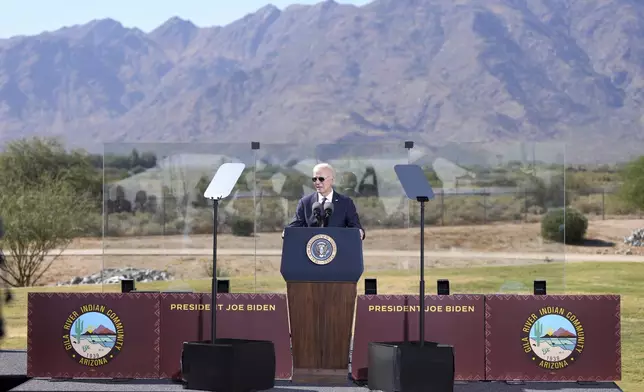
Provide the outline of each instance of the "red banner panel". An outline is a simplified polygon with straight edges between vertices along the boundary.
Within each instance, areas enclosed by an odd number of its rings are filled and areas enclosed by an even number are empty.
[[[486,380],[565,381],[617,381],[621,379],[620,297],[612,295],[601,296],[579,295],[560,296],[554,295],[538,296],[524,295],[490,295],[485,297],[486,327]]]
[[[155,294],[87,293],[29,293],[28,298],[28,331],[27,372],[29,377],[71,378],[159,378],[159,301]]]
[[[455,354],[455,379],[460,380],[484,380],[485,371],[484,342],[484,297],[480,295],[451,295],[447,296],[425,296],[425,340],[434,342],[453,345]],[[367,295],[359,295],[357,301],[351,372],[355,380],[366,380],[368,376],[368,347],[370,342],[386,342],[410,340],[419,340],[419,296],[405,295]]]
[[[271,341],[275,344],[276,362],[276,379],[291,379],[293,365],[290,346],[290,333],[287,309],[286,294],[217,294],[217,337]],[[180,362],[183,342],[210,340],[211,316],[211,295],[207,293],[190,294],[176,293],[161,293],[160,298],[161,347],[160,370],[160,378],[180,378]]]

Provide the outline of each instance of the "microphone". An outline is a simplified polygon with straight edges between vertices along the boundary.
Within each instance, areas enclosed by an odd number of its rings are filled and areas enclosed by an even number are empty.
[[[330,216],[333,212],[334,210],[334,206],[332,202],[326,201],[324,205],[324,209],[325,215],[326,217]]]
[[[315,202],[312,206],[312,212],[313,216],[315,219],[316,223],[318,223],[319,224],[322,218],[321,216],[322,214],[322,206],[319,202]]]
[[[326,201],[324,205],[324,217],[325,225],[326,227],[329,217],[333,214],[334,208],[334,206],[332,202]]]

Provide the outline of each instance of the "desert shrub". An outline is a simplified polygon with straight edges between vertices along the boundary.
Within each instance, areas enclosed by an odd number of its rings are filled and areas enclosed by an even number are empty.
[[[610,195],[606,195],[605,202],[606,215],[633,215],[639,213],[639,208],[631,203],[626,201],[619,195]]]
[[[543,207],[539,206],[529,206],[527,210],[528,214],[537,215],[542,215],[545,213],[545,209]]]
[[[285,214],[285,200],[279,197],[276,196],[272,197],[263,197],[257,201],[255,220],[257,220],[257,232],[280,232],[284,227],[286,223],[287,217]]]
[[[92,211],[87,218],[85,230],[79,234],[79,237],[99,237],[103,235],[102,227],[103,223],[103,219],[99,211],[97,212],[93,207]]]
[[[212,260],[210,259],[204,259],[200,261],[202,261],[204,269],[206,276],[212,278],[213,276],[213,269]],[[231,276],[231,273],[229,269],[223,266],[219,265],[217,265],[217,276],[218,278],[227,277]]]
[[[232,234],[236,236],[246,236],[244,237],[252,236],[254,232],[254,224],[253,220],[236,216],[231,218],[231,226]]]
[[[583,242],[588,226],[588,220],[582,213],[575,209],[569,208],[564,209],[557,209],[549,211],[543,218],[541,224],[541,234],[544,239],[559,242],[564,242],[568,244],[575,244]]]
[[[193,210],[191,214],[189,214],[190,220],[189,230],[188,230],[190,234],[201,235],[211,235],[213,232],[213,213],[211,209],[205,208],[199,208]],[[218,228],[218,232],[221,232],[221,224]]]
[[[485,198],[480,195],[451,195],[442,197],[439,195],[427,204],[425,214],[425,223],[431,225],[475,225],[487,223],[506,221],[522,221],[524,217],[523,212],[524,202],[523,198],[516,198],[511,195],[496,195]],[[418,225],[420,221],[420,210],[418,202],[411,202],[410,207],[411,221],[413,225]]]
[[[569,205],[572,200],[573,192],[565,181],[565,176],[562,174],[555,175],[547,181],[543,179],[534,177],[525,180],[523,186],[525,190],[525,207],[537,206],[545,208],[560,208]]]
[[[388,219],[387,210],[385,206],[385,200],[377,197],[355,197],[353,200],[360,217],[361,224],[367,227],[375,228],[390,227],[404,227],[404,222],[407,220],[401,219],[397,222],[393,219]],[[402,199],[401,197],[399,200],[393,199],[395,203],[391,205],[400,208],[405,205],[401,203]]]
[[[592,199],[591,197],[586,196],[584,197],[580,197],[573,202],[573,206],[584,214],[589,215],[593,214],[594,215],[602,215],[602,205],[601,200],[597,201]]]

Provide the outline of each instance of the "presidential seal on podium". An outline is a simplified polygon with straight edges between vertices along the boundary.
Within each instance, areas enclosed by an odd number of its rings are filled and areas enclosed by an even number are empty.
[[[314,264],[321,265],[329,264],[335,257],[337,253],[337,247],[335,241],[329,235],[319,234],[312,237],[307,244],[307,254],[309,258]]]

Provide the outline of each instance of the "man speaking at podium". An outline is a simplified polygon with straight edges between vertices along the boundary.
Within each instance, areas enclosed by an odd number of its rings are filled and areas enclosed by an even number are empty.
[[[360,231],[361,237],[364,241],[365,233],[360,223],[359,216],[355,205],[352,199],[348,197],[337,193],[333,188],[335,175],[335,171],[332,166],[326,163],[319,163],[313,169],[313,174],[312,179],[316,192],[301,198],[298,203],[294,217],[287,227],[343,227],[358,228]]]

